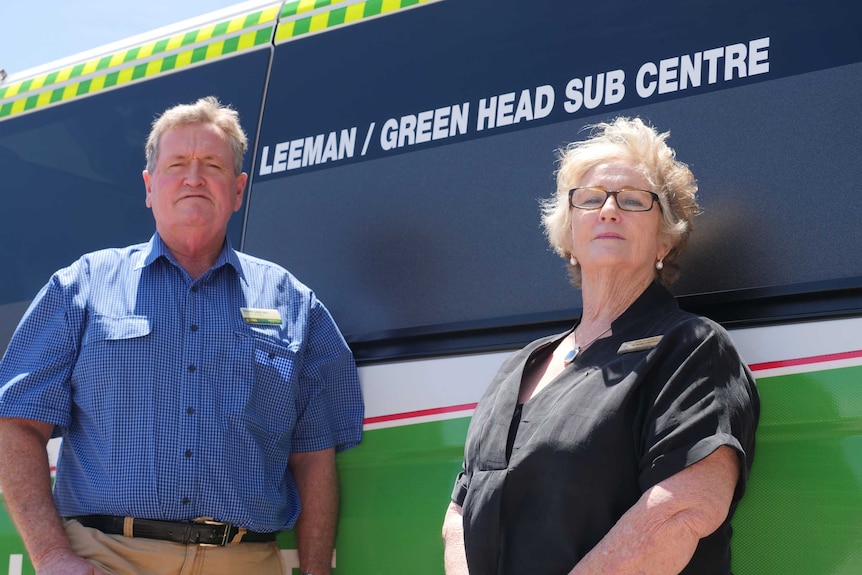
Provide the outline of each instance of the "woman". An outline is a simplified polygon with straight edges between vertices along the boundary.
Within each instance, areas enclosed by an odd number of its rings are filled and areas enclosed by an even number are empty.
[[[568,262],[573,283],[583,291],[583,315],[571,331],[533,342],[505,362],[476,408],[467,436],[463,473],[458,476],[443,527],[447,575],[469,575],[697,574],[730,574],[730,519],[743,492],[752,460],[759,401],[753,378],[736,353],[726,332],[712,321],[681,311],[663,284],[672,282],[697,209],[695,178],[656,131],[639,120],[622,118],[596,127],[588,140],[571,144],[561,155],[556,194],[544,206],[543,222],[551,244]]]

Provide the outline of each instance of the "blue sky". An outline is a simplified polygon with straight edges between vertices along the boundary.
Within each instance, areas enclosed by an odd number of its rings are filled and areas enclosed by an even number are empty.
[[[12,74],[84,51],[242,2],[239,0],[88,0],[0,0],[0,68]]]

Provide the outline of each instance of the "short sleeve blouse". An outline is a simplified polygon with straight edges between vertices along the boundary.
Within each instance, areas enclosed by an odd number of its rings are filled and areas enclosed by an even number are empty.
[[[744,490],[754,451],[754,435],[759,413],[759,400],[753,377],[736,352],[725,330],[710,320],[680,310],[672,296],[658,284],[652,284],[612,326],[612,335],[590,345],[551,383],[524,405],[509,459],[506,455],[506,443],[526,363],[542,360],[567,333],[538,340],[510,357],[494,378],[475,411],[468,431],[463,471],[457,478],[452,499],[463,507],[466,551],[471,575],[551,575],[568,573],[602,538],[647,489],[727,445],[739,454],[742,471],[728,519],[715,533],[703,539],[684,574],[730,574],[730,517]]]

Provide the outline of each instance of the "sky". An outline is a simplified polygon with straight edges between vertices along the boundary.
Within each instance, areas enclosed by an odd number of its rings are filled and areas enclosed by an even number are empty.
[[[90,0],[0,0],[0,69],[12,74],[84,51],[239,3],[240,0]]]

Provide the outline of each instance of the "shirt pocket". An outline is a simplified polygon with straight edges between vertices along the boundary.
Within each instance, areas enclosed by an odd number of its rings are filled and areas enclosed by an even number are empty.
[[[481,426],[480,432],[474,435],[468,436],[467,443],[467,452],[470,457],[471,467],[475,470],[488,471],[506,469],[508,465],[505,450],[510,426],[499,421],[487,420]]]
[[[246,432],[269,441],[290,433],[296,420],[296,389],[298,377],[297,353],[290,346],[279,340],[268,339],[254,332],[244,330],[235,332],[235,359],[230,369],[234,375],[227,390],[226,405],[228,421],[233,425],[241,425]]]
[[[100,315],[91,315],[82,338],[81,347],[73,374],[72,381],[75,402],[96,421],[117,417],[117,410],[126,405],[137,405],[142,412],[152,402],[153,360],[152,324],[147,316],[133,316],[115,317]]]
[[[82,347],[101,341],[109,341],[124,340],[142,337],[151,334],[151,326],[149,318],[145,316],[134,316],[114,317],[99,315],[93,315],[83,336]]]

